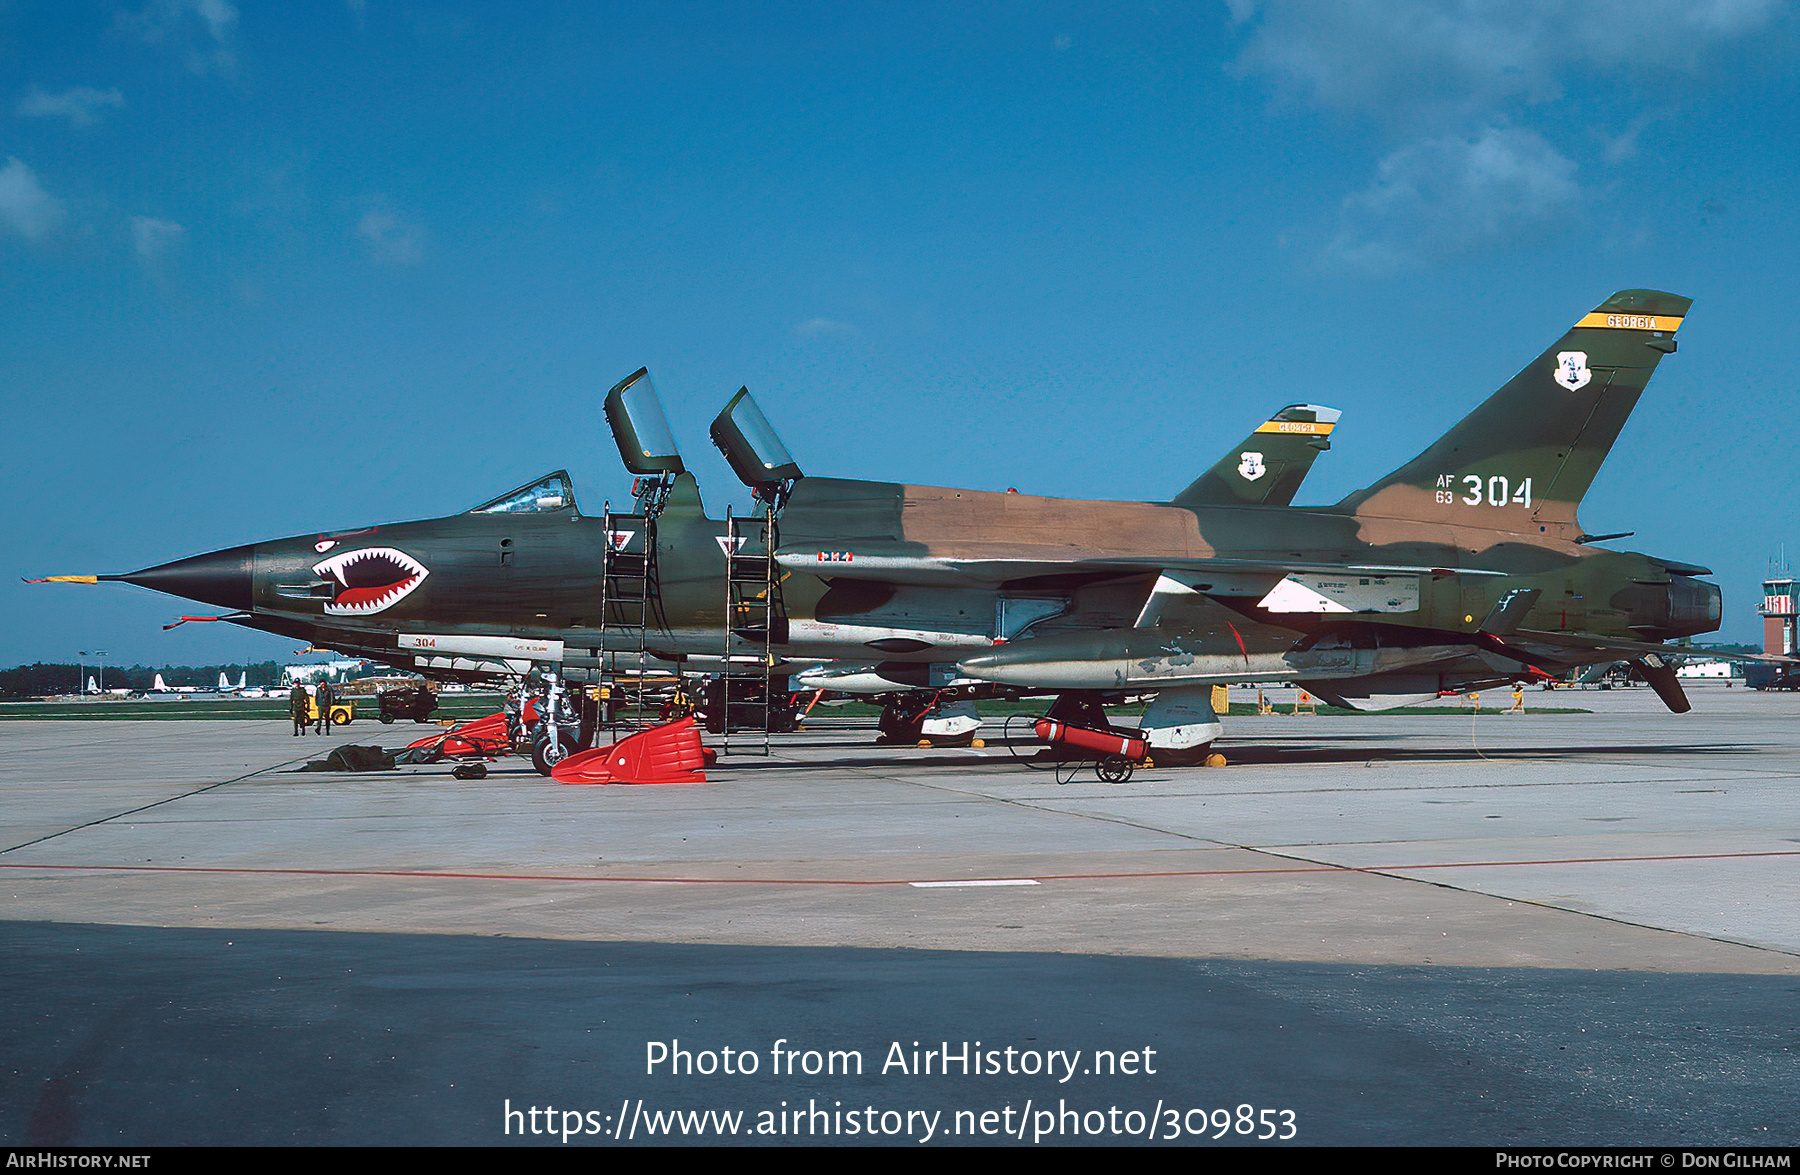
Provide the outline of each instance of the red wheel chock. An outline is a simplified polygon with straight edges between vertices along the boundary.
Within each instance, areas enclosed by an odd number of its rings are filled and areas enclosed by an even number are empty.
[[[577,753],[564,759],[552,768],[552,778],[564,784],[596,784],[611,783],[650,784],[704,782],[705,754],[694,719],[690,717],[635,733],[610,746]]]

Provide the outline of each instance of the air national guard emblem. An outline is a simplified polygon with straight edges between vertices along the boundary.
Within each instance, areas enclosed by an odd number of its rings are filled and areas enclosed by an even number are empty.
[[[1588,355],[1584,352],[1559,352],[1556,357],[1557,371],[1554,380],[1570,391],[1579,390],[1590,382],[1591,373],[1587,365]]]
[[[1266,473],[1262,452],[1242,452],[1238,471],[1245,480],[1253,482],[1259,479]]]

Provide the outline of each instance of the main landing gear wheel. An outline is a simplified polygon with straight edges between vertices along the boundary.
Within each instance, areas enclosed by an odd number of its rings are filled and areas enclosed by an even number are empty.
[[[577,749],[573,733],[559,731],[556,744],[553,748],[548,734],[540,736],[534,745],[532,757],[534,766],[540,775],[549,776],[554,766]]]

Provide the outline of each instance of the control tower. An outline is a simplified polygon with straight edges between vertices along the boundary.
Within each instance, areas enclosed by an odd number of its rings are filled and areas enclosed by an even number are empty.
[[[1764,581],[1764,597],[1759,611],[1764,620],[1764,652],[1790,656],[1796,653],[1796,625],[1800,618],[1800,610],[1797,606],[1797,581],[1785,574],[1781,577]]]

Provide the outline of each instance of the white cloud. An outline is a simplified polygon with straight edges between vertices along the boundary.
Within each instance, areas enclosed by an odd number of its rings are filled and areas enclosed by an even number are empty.
[[[1385,273],[1538,236],[1574,220],[1588,199],[1575,178],[1575,164],[1526,126],[1579,82],[1584,95],[1633,97],[1646,91],[1646,78],[1700,78],[1710,70],[1729,68],[1747,40],[1772,25],[1786,0],[1339,0],[1225,0],[1245,42],[1231,70],[1241,77],[1267,77],[1284,96],[1385,127],[1391,143],[1370,187],[1345,199],[1339,229],[1324,255],[1329,262]],[[1653,121],[1672,116],[1667,108],[1642,111],[1615,136],[1584,119],[1595,162],[1614,167],[1635,155],[1639,136]]]
[[[850,337],[860,334],[856,327],[847,323],[823,317],[814,317],[799,323],[795,328],[795,333],[804,338],[839,337]]]
[[[1399,0],[1228,0],[1233,20],[1250,33],[1234,68],[1242,75],[1266,75],[1326,108],[1375,114],[1408,124],[1488,118],[1499,104],[1534,103],[1557,98],[1576,71],[1623,66],[1637,72],[1648,66],[1694,71],[1724,43],[1763,29],[1779,9],[1779,0]]]
[[[1489,128],[1472,138],[1454,136],[1421,140],[1394,152],[1379,162],[1375,182],[1345,200],[1342,227],[1325,251],[1325,262],[1379,274],[1407,270],[1429,261],[1446,260],[1553,233],[1579,217],[1583,196],[1575,177],[1576,165],[1534,132],[1520,128]]]
[[[228,41],[235,29],[238,16],[236,9],[228,0],[194,0],[194,11],[206,25],[214,40],[220,43]]]
[[[405,265],[417,264],[422,258],[425,239],[425,229],[416,223],[402,219],[383,204],[379,203],[363,215],[358,224],[358,235],[366,242],[372,256],[380,260]]]
[[[190,69],[197,73],[213,72],[230,73],[236,66],[234,41],[239,13],[230,0],[151,0],[140,12],[118,14],[118,26],[133,31],[147,44],[169,44],[180,48]]]
[[[185,233],[184,227],[177,223],[144,216],[134,216],[130,219],[135,249],[140,260],[147,262],[153,260],[182,239]]]
[[[31,169],[16,157],[9,157],[4,167],[0,167],[0,227],[31,240],[40,239],[52,230],[65,216],[61,204],[43,190]]]
[[[16,108],[18,115],[26,117],[65,117],[75,126],[88,126],[96,121],[98,111],[105,107],[122,108],[125,104],[122,92],[116,88],[104,91],[86,86],[73,87],[59,94],[50,94],[33,85]]]

